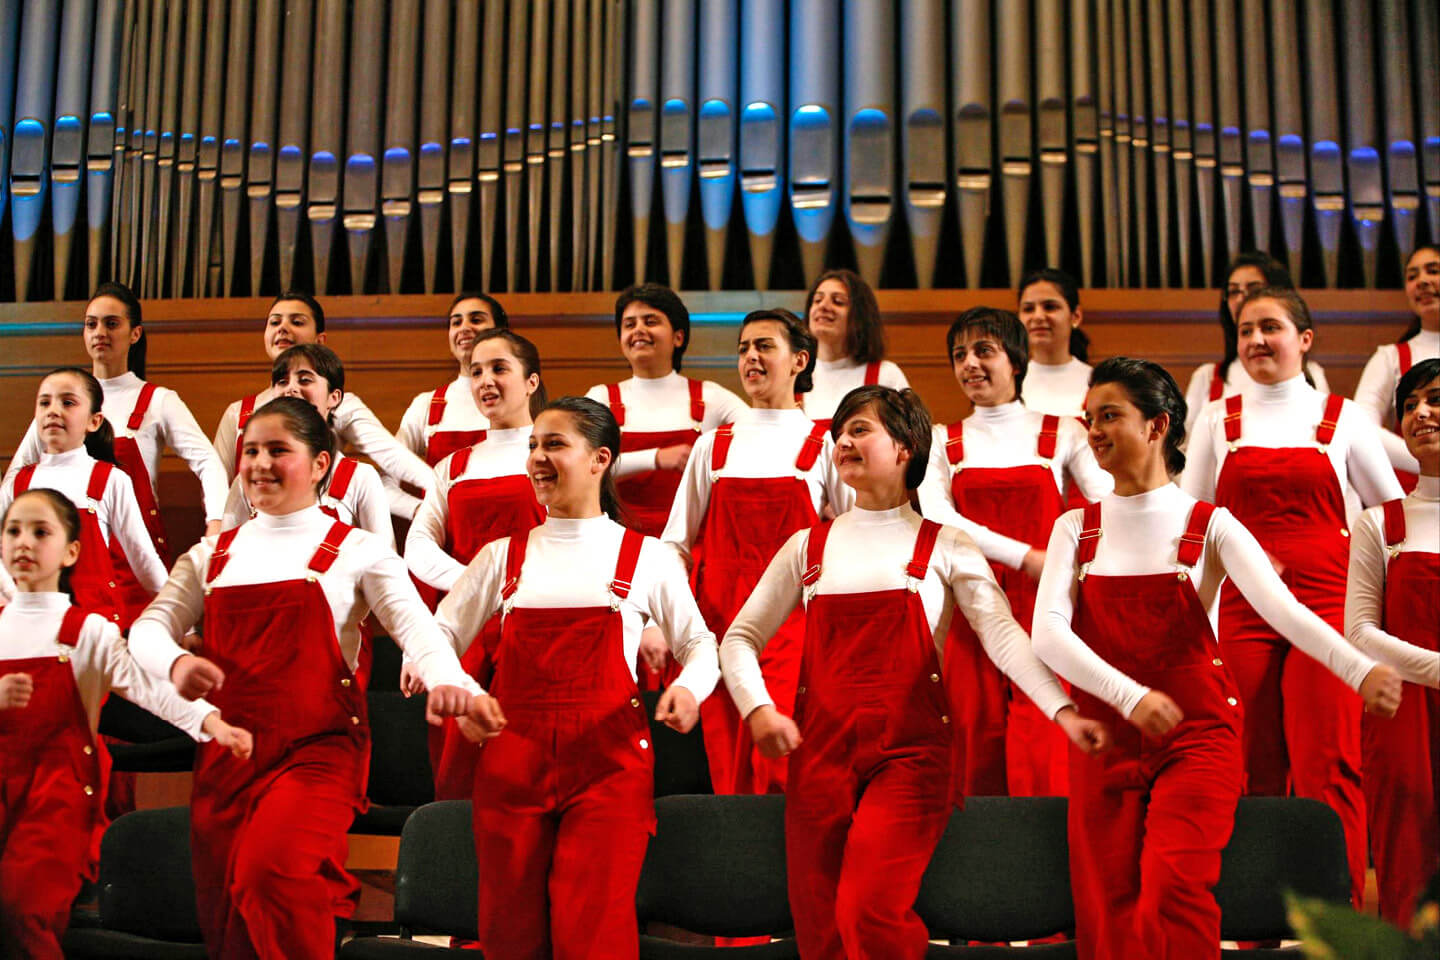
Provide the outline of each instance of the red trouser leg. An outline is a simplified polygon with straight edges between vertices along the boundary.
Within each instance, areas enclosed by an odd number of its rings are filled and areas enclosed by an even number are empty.
[[[1068,756],[1069,742],[1061,728],[1044,715],[1019,688],[1011,688],[1006,733],[1007,778],[1010,796],[1063,796],[1068,794]]]
[[[984,652],[978,640],[963,622],[963,617],[957,613],[946,642],[944,665],[948,697],[959,724],[957,732],[963,739],[963,769],[957,766],[951,775],[962,779],[961,796],[1004,796],[1010,793],[1007,770],[1007,718],[1009,703],[1008,681]]]
[[[603,797],[583,796],[565,811],[556,834],[549,878],[549,902],[557,906],[549,915],[554,960],[634,960],[639,950],[635,895],[651,829],[635,817],[636,811],[617,808]]]
[[[1440,742],[1434,735],[1440,720],[1440,692],[1406,682],[1398,715],[1388,719],[1367,714],[1362,717],[1364,784],[1370,836],[1377,877],[1381,917],[1408,930],[1418,894],[1440,864],[1440,810],[1437,806],[1436,786],[1440,776]]]
[[[1141,886],[1141,858],[1145,811],[1145,793],[1138,783],[1123,788],[1106,785],[1111,772],[1125,763],[1132,739],[1124,728],[1116,728],[1118,742],[1110,754],[1090,758],[1076,750],[1072,754],[1068,816],[1069,855],[1076,924],[1076,946],[1079,960],[1131,960],[1129,932],[1133,930]]]
[[[82,786],[67,770],[48,775],[46,771],[7,777],[0,781],[0,956],[30,960],[62,960],[60,942],[68,925],[71,906],[80,889],[89,858],[94,801],[83,793]]]
[[[1221,651],[1239,690],[1245,717],[1242,739],[1247,794],[1263,796],[1283,796],[1289,793],[1289,756],[1285,736],[1284,711],[1281,682],[1290,647],[1283,641],[1272,637],[1247,636],[1221,640]]]
[[[558,817],[541,809],[530,813],[502,809],[476,802],[473,817],[477,861],[483,865],[480,874],[478,909],[478,937],[487,960],[547,960],[551,957],[549,881],[557,836]]]
[[[831,793],[832,810],[824,811],[824,798],[812,798],[803,812],[792,812],[796,804],[797,792],[793,783],[787,797],[785,830],[788,893],[799,952],[806,960],[848,960],[836,922],[837,893],[845,855],[846,838],[852,822],[851,806],[854,794]]]
[[[435,783],[435,801],[471,799],[473,791],[478,753],[474,744],[464,737],[454,719],[446,718],[441,725],[428,727],[428,746]],[[460,659],[462,668],[483,686],[489,687],[494,671],[494,652],[499,648],[500,620],[499,616],[490,618]]]

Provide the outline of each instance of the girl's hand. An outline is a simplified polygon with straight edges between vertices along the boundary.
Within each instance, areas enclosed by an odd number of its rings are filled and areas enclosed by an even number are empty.
[[[26,707],[30,701],[34,687],[32,675],[24,673],[14,673],[0,676],[0,709],[17,709]]]
[[[693,729],[699,718],[698,705],[692,692],[683,686],[671,684],[658,700],[655,717],[656,721],[662,723],[683,734],[688,733]]]
[[[214,741],[230,751],[237,759],[248,760],[253,752],[253,736],[248,730],[230,725],[221,719],[221,714],[218,710],[210,713],[205,719],[202,725],[202,731],[211,736]]]
[[[206,523],[204,537],[211,537],[218,536],[222,531],[222,521],[218,520],[211,520]]]
[[[479,744],[500,734],[507,722],[499,703],[495,698],[487,694],[481,694],[470,698],[469,706],[462,716],[457,717],[457,723],[463,735],[472,742]]]
[[[1396,713],[1401,701],[1403,685],[1401,678],[1392,668],[1384,664],[1377,664],[1366,676],[1359,689],[1366,711],[1385,717],[1393,717]]]
[[[1129,720],[1144,733],[1153,737],[1162,736],[1176,727],[1185,717],[1176,702],[1163,692],[1151,689],[1137,704],[1130,715]]]
[[[413,664],[409,661],[403,661],[400,674],[399,683],[401,692],[407,697],[425,692],[426,688]]]
[[[460,717],[465,715],[470,706],[472,696],[465,689],[452,685],[439,685],[428,693],[426,720],[432,725],[440,726],[446,717]]]
[[[659,448],[656,452],[656,465],[658,470],[680,472],[684,470],[691,451],[691,444],[679,444]]]
[[[794,751],[803,741],[797,726],[792,719],[776,710],[773,705],[764,705],[752,711],[746,719],[753,740],[764,756],[773,759],[784,757]]]
[[[657,626],[651,624],[643,629],[639,649],[640,659],[651,672],[657,674],[664,668],[668,651],[668,645],[662,632]]]
[[[1046,554],[1044,550],[1035,548],[1030,548],[1023,558],[1021,570],[1034,581],[1039,581],[1044,567]]]
[[[218,666],[208,659],[192,654],[184,654],[176,659],[171,666],[170,675],[171,681],[181,696],[188,700],[194,700],[205,696],[214,690],[219,690],[223,685],[224,673]]]
[[[1111,735],[1107,726],[1100,721],[1082,716],[1074,706],[1067,706],[1056,714],[1055,721],[1063,730],[1069,740],[1086,754],[1093,755],[1101,753],[1109,749],[1111,745]]]

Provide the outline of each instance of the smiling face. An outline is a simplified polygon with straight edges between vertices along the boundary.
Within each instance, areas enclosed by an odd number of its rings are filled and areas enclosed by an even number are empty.
[[[742,386],[753,404],[760,400],[771,406],[782,405],[787,396],[793,405],[795,379],[809,363],[808,351],[793,352],[784,326],[773,320],[760,320],[744,325],[741,329],[737,352],[737,364]]]
[[[1405,292],[1409,306],[1413,313],[1420,318],[1426,329],[1435,330],[1440,329],[1440,255],[1432,248],[1425,247],[1416,250],[1407,263],[1405,270]]]
[[[1086,396],[1087,438],[1099,466],[1114,475],[1135,475],[1143,472],[1151,457],[1159,456],[1163,461],[1163,441],[1165,432],[1158,420],[1147,420],[1120,383],[1110,382],[1093,386]]]
[[[245,427],[238,472],[246,498],[256,511],[272,515],[285,515],[307,507],[316,502],[316,488],[328,470],[331,458],[326,452],[313,453],[305,443],[290,432],[284,417],[276,414],[251,417]]]
[[[80,542],[71,539],[54,506],[47,497],[29,492],[17,498],[6,514],[0,539],[0,557],[18,589],[23,592],[58,591],[58,579],[63,568],[73,566],[80,555]]]
[[[297,358],[291,362],[290,368],[282,378],[273,382],[272,387],[278,396],[288,396],[300,398],[313,405],[323,418],[328,418],[344,397],[339,389],[331,389],[327,380],[313,369],[309,361],[303,358]]]
[[[673,369],[674,352],[684,344],[684,333],[675,329],[666,314],[657,308],[637,299],[626,306],[621,316],[619,338],[622,353],[635,373],[653,377],[663,375]]]
[[[264,340],[266,352],[273,362],[285,349],[300,343],[324,343],[325,335],[317,331],[315,320],[310,309],[302,300],[280,300],[273,305],[266,322]]]
[[[1071,309],[1060,288],[1050,281],[1037,281],[1024,288],[1019,296],[1018,315],[1026,329],[1032,358],[1051,364],[1066,362],[1070,356],[1069,349],[1071,330],[1081,324],[1082,317],[1080,308]]]
[[[1429,382],[1407,395],[1400,413],[1401,433],[1411,454],[1421,463],[1423,472],[1429,475],[1440,474],[1440,377]]]
[[[1245,303],[1237,320],[1238,352],[1246,372],[1258,383],[1270,385],[1283,382],[1300,375],[1305,354],[1313,343],[1313,330],[1299,331],[1285,306],[1278,301],[1262,298]]]
[[[1235,269],[1228,278],[1226,289],[1226,302],[1231,318],[1238,318],[1242,303],[1248,295],[1268,285],[1264,274],[1258,266],[1244,265]]]
[[[820,283],[814,293],[808,308],[807,321],[810,332],[817,340],[842,348],[847,336],[851,307],[850,291],[840,278],[832,277]]]
[[[529,400],[539,385],[539,375],[525,373],[524,363],[513,353],[511,344],[504,337],[496,336],[477,343],[472,352],[469,369],[472,393],[480,412],[487,417],[495,428],[504,429],[530,423]]]
[[[468,365],[476,335],[482,330],[495,328],[495,321],[491,307],[487,302],[478,298],[467,298],[457,302],[451,311],[448,323],[448,341],[452,355],[463,369]]]
[[[833,457],[840,480],[858,491],[904,491],[906,470],[912,452],[896,441],[885,428],[873,403],[858,410],[845,421],[835,442]]]
[[[83,380],[73,373],[63,372],[50,375],[42,381],[37,396],[34,418],[44,450],[49,453],[62,453],[82,446],[88,433],[99,428],[104,416],[100,410],[92,411],[91,398]]]
[[[1016,398],[1015,370],[1003,346],[993,335],[976,330],[966,332],[964,339],[956,342],[951,357],[953,374],[966,396],[976,406],[991,407],[1010,402]]]
[[[83,329],[84,344],[88,355],[98,364],[109,366],[125,361],[130,345],[138,341],[141,335],[141,327],[132,325],[125,305],[117,298],[108,295],[97,297],[87,305]]]
[[[561,410],[546,410],[536,419],[529,443],[530,451],[526,467],[537,501],[554,515],[573,516],[594,515],[600,513],[600,491],[605,472],[611,461],[610,450],[604,447],[592,448],[577,428],[573,415]]]

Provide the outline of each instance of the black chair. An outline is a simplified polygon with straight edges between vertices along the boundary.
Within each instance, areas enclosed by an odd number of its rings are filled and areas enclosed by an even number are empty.
[[[434,800],[434,782],[429,759],[426,718],[426,699],[423,695],[407,698],[397,690],[378,691],[373,689],[366,695],[372,740],[367,793],[371,808],[357,816],[350,832],[383,836],[400,836],[406,820],[416,808]]]
[[[449,955],[474,960],[482,956],[477,952],[427,945],[410,939],[417,934],[435,934],[474,940],[477,934],[478,870],[475,854],[469,801],[445,801],[419,806],[404,824],[396,870],[395,918],[401,929],[401,939],[369,937],[357,938],[341,947],[340,960],[384,960],[395,957],[441,957]]]
[[[1029,798],[970,798],[962,811],[954,811],[924,876],[915,907],[936,940],[959,941],[953,945],[931,944],[928,957],[988,958],[1019,957],[1047,960],[1075,957],[1074,941],[1024,947],[964,945],[967,941],[1002,942],[1043,938],[1074,928],[1074,914],[1069,878],[1066,799],[1054,797]]]
[[[713,792],[700,722],[687,734],[682,734],[653,719],[660,695],[659,691],[646,691],[642,695],[650,723],[655,762],[654,773],[654,797],[661,797],[674,795],[709,794]]]
[[[644,960],[719,956],[765,960],[799,957],[794,939],[747,947],[720,947],[689,945],[643,933],[654,922],[705,936],[735,937],[788,936],[794,925],[789,910],[785,870],[784,801],[782,796],[705,796],[666,796],[656,800],[657,830],[647,850],[637,893],[637,915],[641,928],[640,957]]]
[[[63,942],[65,955],[76,960],[204,960],[207,956],[198,924],[189,842],[189,809],[184,807],[132,812],[113,822],[102,838],[99,889],[99,927],[69,929]]]
[[[372,691],[387,692],[398,691],[403,654],[399,647],[389,636],[374,636],[369,643],[371,662],[368,689]]]
[[[1239,801],[1233,834],[1223,853],[1221,875],[1214,892],[1222,912],[1222,940],[1272,941],[1296,937],[1289,924],[1282,896],[1283,890],[1344,904],[1350,901],[1350,880],[1343,829],[1337,813],[1320,801],[1301,798],[1247,797]],[[1303,955],[1298,947],[1223,952],[1222,956],[1251,960],[1260,958]]]
[[[125,741],[106,745],[116,771],[127,772],[183,772],[193,770],[196,742],[185,732],[117,695],[110,695],[100,711],[98,730],[101,734]]]

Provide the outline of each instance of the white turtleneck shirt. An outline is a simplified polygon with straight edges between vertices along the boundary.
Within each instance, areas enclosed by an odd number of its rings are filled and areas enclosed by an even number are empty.
[[[813,385],[811,391],[802,395],[802,402],[806,414],[815,421],[832,419],[843,397],[852,390],[864,385],[867,364],[847,358],[831,361],[817,360],[813,373]],[[878,385],[890,387],[899,390],[907,388],[909,383],[900,367],[891,361],[881,360],[878,374]]]
[[[696,429],[695,422],[691,419],[689,378],[673,371],[659,378],[631,377],[618,383],[625,416],[622,432],[652,433]],[[703,432],[737,420],[748,408],[745,401],[717,383],[702,380],[702,398],[704,402],[704,418],[697,429]],[[658,469],[656,459],[658,447],[622,451],[616,470],[616,478],[623,478],[634,474]],[[607,384],[590,387],[585,396],[609,408],[609,394]]]
[[[1355,402],[1369,414],[1381,431],[1382,442],[1394,468],[1412,473],[1419,473],[1419,464],[1409,452],[1403,439],[1395,432],[1396,416],[1394,397],[1401,375],[1397,344],[1384,344],[1378,347],[1366,364],[1355,392]],[[1440,331],[1421,330],[1406,341],[1410,348],[1412,365],[1423,360],[1440,357]]]
[[[1064,364],[1043,364],[1032,359],[1028,364],[1022,386],[1021,397],[1026,407],[1031,411],[1068,417],[1084,416],[1084,403],[1092,367],[1079,359],[1073,357]]]

